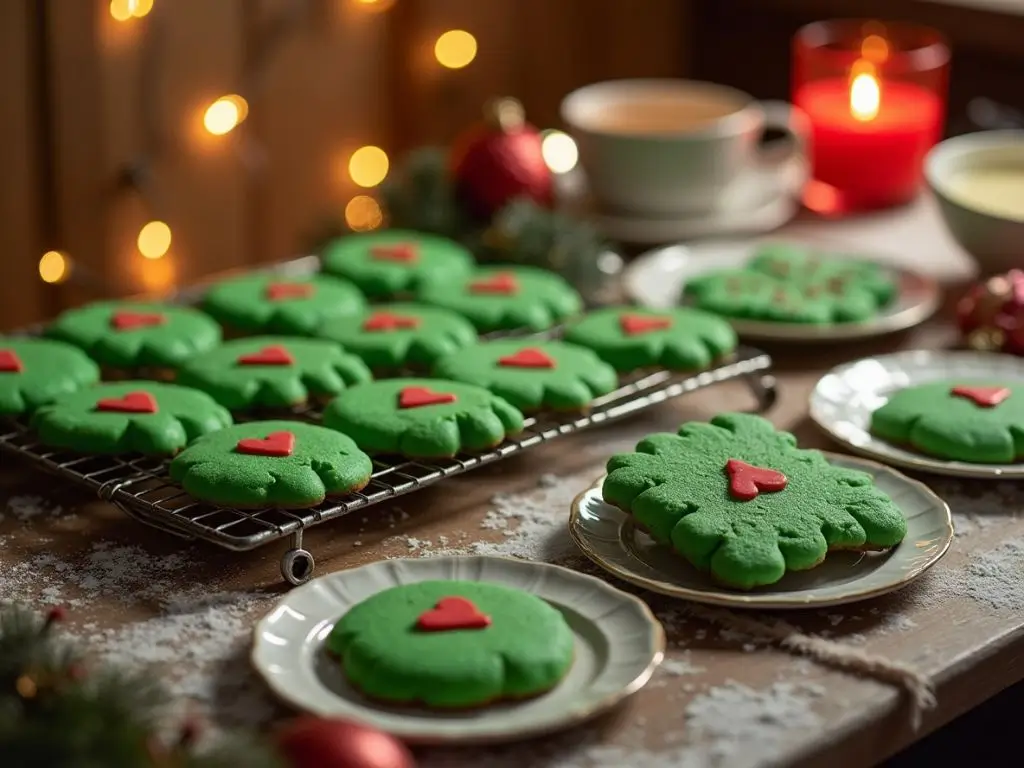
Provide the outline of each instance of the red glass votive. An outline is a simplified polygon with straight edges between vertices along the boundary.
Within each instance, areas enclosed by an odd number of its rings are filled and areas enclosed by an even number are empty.
[[[823,214],[839,214],[905,203],[913,199],[922,187],[924,158],[931,147],[941,139],[945,117],[949,50],[939,32],[918,25],[857,20],[839,20],[809,24],[798,31],[793,42],[792,101],[808,115],[811,128],[811,155],[812,177],[804,192],[806,207]]]

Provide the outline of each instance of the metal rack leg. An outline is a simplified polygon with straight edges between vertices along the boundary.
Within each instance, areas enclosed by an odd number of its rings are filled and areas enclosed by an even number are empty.
[[[292,585],[300,585],[310,580],[315,569],[315,562],[311,553],[302,547],[303,539],[303,533],[301,529],[292,534],[291,541],[291,548],[285,552],[281,559],[280,568],[283,578]]]
[[[761,372],[748,375],[744,377],[747,384],[758,401],[757,412],[762,413],[773,407],[777,399],[777,381],[775,377],[768,373]]]

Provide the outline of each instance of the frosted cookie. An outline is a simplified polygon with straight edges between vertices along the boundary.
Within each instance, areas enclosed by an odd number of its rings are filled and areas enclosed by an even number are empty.
[[[574,636],[561,612],[531,593],[488,583],[452,580],[419,582],[386,589],[354,606],[338,620],[327,640],[328,651],[340,659],[343,672],[352,685],[371,699],[394,704],[416,704],[439,709],[474,708],[504,700],[537,696],[555,687],[568,674],[574,659]]]
[[[463,278],[425,287],[419,294],[420,301],[449,309],[469,319],[481,333],[503,330],[526,329],[537,331],[547,329],[579,313],[583,305],[579,294],[559,275],[539,268],[520,266],[482,268]]]
[[[61,342],[34,338],[0,338],[0,416],[18,416],[30,413],[60,397],[97,383],[100,378],[100,368],[79,349]]]
[[[434,368],[434,376],[483,386],[521,410],[534,411],[541,409],[568,410],[587,410],[594,398],[610,393],[619,386],[616,371],[590,350],[569,343],[554,341],[545,342],[512,339],[479,343],[441,359]]]
[[[170,466],[170,476],[195,498],[220,505],[238,508],[305,508],[319,505],[326,497],[341,496],[362,489],[369,482],[372,472],[372,462],[348,437],[332,430],[295,421],[258,421],[234,426],[198,439],[173,460]]]
[[[639,442],[634,452],[611,457],[602,493],[605,500],[629,513],[658,542],[668,544],[700,570],[707,571],[720,583],[742,589],[776,583],[789,571],[809,570],[822,562],[829,550],[881,550],[900,544],[907,532],[904,514],[866,473],[831,465],[820,451],[798,449],[791,433],[777,432],[768,420],[746,414],[720,414],[707,423],[686,423],[674,434],[655,434]]]
[[[349,280],[368,296],[377,299],[416,295],[424,287],[431,284],[441,284],[461,279],[473,269],[474,263],[471,253],[457,242],[438,236],[402,230],[385,230],[364,234],[355,234],[333,240],[325,247],[322,257],[323,271]]]
[[[412,458],[435,458],[450,457],[465,451],[479,451],[497,446],[508,436],[522,431],[524,422],[522,412],[482,387],[438,379],[387,379],[353,387],[334,400],[324,413],[324,425],[350,436],[362,450],[372,454],[397,454]]]
[[[331,341],[289,337],[259,336],[230,341],[191,362],[178,372],[178,383],[204,391],[222,405],[234,411],[257,408],[283,408],[304,404],[311,399],[323,400],[337,395],[349,386],[371,380],[371,373],[359,358],[343,352],[340,346]]]
[[[214,320],[197,310],[187,307],[148,303],[107,301],[94,303],[62,313],[46,330],[46,336],[70,343],[82,349],[94,360],[102,365],[124,369],[153,368],[161,369],[176,368],[192,357],[214,348],[221,340],[221,329]]]
[[[203,309],[224,324],[240,332],[292,335],[310,335],[323,323],[342,317],[356,315],[365,309],[365,299],[355,286],[345,281],[327,276],[286,276],[278,274],[252,274],[224,281],[209,288],[203,300]]]
[[[418,304],[395,303],[374,306],[361,315],[329,321],[319,328],[316,335],[339,343],[348,351],[359,356],[372,370],[416,369],[429,369],[437,359],[477,342],[477,333],[469,321],[453,312],[441,308]]]
[[[893,443],[910,447],[922,453],[944,459],[974,463],[1009,464],[1024,460],[1024,388],[1015,382],[954,380],[941,380],[906,388],[894,393],[883,406],[873,412],[870,425],[871,433]]]
[[[101,384],[66,395],[36,411],[31,423],[41,442],[48,446],[71,449],[83,453],[114,454],[135,452],[152,455],[174,455],[196,438],[230,425],[232,420],[228,412],[205,393],[181,386],[150,381],[126,381]]]
[[[737,337],[730,325],[720,317],[698,310],[681,308],[658,311],[628,307],[598,309],[569,324],[564,335],[565,340],[593,350],[602,359],[621,372],[653,367],[683,371],[703,369],[732,353],[737,346]]]

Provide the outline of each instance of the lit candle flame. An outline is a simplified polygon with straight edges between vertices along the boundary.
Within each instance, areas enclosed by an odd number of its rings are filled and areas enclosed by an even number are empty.
[[[865,67],[862,62],[858,62],[859,66],[855,65],[851,73],[850,98],[850,108],[851,114],[856,120],[864,122],[871,121],[878,115],[880,103],[880,87],[879,82],[873,72],[873,68],[869,64]]]

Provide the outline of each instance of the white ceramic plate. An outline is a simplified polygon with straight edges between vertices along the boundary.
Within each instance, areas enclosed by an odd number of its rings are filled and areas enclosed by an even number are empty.
[[[413,743],[491,743],[531,737],[563,729],[605,711],[642,687],[664,657],[664,630],[643,602],[599,580],[561,567],[506,558],[480,556],[388,560],[323,576],[291,591],[256,627],[252,661],[276,695],[295,707],[322,716],[340,716],[356,719]],[[339,663],[325,654],[325,641],[339,617],[356,604],[378,592],[398,585],[440,579],[485,581],[532,592],[563,612],[576,637],[575,660],[569,675],[552,691],[533,699],[454,713],[409,707],[390,707],[364,698],[346,683]]]
[[[885,403],[890,395],[898,390],[939,379],[962,379],[966,382],[987,379],[1018,381],[1024,386],[1024,360],[1013,356],[976,352],[956,352],[919,350],[863,359],[836,367],[818,381],[811,395],[809,411],[811,419],[833,438],[855,452],[872,457],[889,464],[937,474],[979,478],[1024,478],[1024,464],[1005,465],[977,464],[933,458],[898,447],[872,435],[869,431],[871,413]]]
[[[826,454],[833,465],[869,472],[877,485],[895,501],[907,518],[908,534],[901,544],[885,553],[831,552],[822,564],[808,571],[789,573],[776,584],[742,592],[719,585],[664,545],[656,544],[649,536],[636,528],[627,513],[603,501],[601,490],[603,477],[576,498],[572,507],[569,526],[570,535],[588,557],[611,574],[652,591],[700,603],[740,608],[785,609],[832,606],[860,601],[897,590],[922,574],[945,554],[954,536],[949,507],[924,485],[878,463],[832,454]]]
[[[627,297],[638,304],[659,309],[677,306],[683,289],[688,279],[708,272],[743,267],[752,256],[757,246],[773,240],[745,239],[744,240],[714,241],[690,245],[673,245],[647,252],[628,265],[623,277]],[[900,284],[899,296],[876,317],[864,322],[835,324],[824,326],[800,323],[786,323],[728,318],[740,336],[754,340],[812,342],[873,337],[909,328],[921,323],[935,312],[941,301],[940,289],[933,278],[892,266],[891,271]],[[851,253],[851,258],[857,255],[853,248],[813,242],[814,247],[840,253]]]

